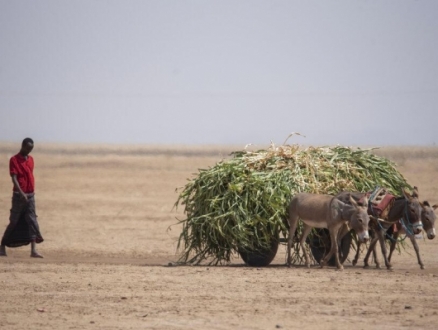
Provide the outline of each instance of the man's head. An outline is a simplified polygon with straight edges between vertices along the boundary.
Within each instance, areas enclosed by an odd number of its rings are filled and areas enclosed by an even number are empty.
[[[34,143],[32,139],[30,138],[25,138],[22,142],[22,144],[20,152],[22,155],[27,156],[32,150],[34,146]]]

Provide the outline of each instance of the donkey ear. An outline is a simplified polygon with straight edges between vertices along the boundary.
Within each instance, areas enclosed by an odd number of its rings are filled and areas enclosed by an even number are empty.
[[[431,207],[434,209],[434,210],[438,208],[438,205],[436,204]]]
[[[404,197],[408,200],[412,197],[411,196],[403,187],[402,189],[402,193]]]
[[[368,199],[366,195],[365,195],[362,200],[362,202],[363,206],[367,207],[368,205]]]
[[[417,198],[419,197],[418,190],[419,189],[415,186],[414,185],[412,197]]]

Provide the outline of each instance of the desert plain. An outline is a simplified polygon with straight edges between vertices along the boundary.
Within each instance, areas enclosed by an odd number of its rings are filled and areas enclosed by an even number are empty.
[[[178,196],[176,189],[182,187],[202,168],[206,168],[227,157],[232,150],[240,150],[245,146],[136,146],[36,144],[34,150],[36,186],[36,205],[41,231],[45,241],[37,246],[44,259],[31,259],[29,246],[7,249],[8,257],[0,257],[0,329],[6,329],[256,329],[436,329],[438,320],[438,238],[432,240],[418,239],[420,250],[426,269],[420,270],[412,246],[393,256],[393,271],[372,268],[362,269],[363,261],[352,267],[352,251],[341,272],[332,267],[321,269],[316,265],[309,269],[302,266],[287,268],[285,264],[285,246],[281,245],[275,259],[268,267],[259,268],[247,267],[237,254],[229,265],[174,266],[178,258],[177,241],[182,228],[177,221],[184,218],[183,208],[173,208]],[[392,160],[411,185],[418,186],[421,200],[427,200],[432,204],[438,204],[438,147],[381,147],[375,152]],[[9,158],[18,152],[19,144],[0,143],[0,230],[2,235],[8,223],[12,186],[8,170]]]

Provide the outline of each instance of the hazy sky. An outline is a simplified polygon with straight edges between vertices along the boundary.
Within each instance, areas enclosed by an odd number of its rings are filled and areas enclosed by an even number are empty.
[[[355,145],[434,145],[438,140],[438,1],[370,1],[308,1],[242,0],[222,1],[163,1],[122,1],[0,0],[0,141],[20,141],[28,135],[38,143],[48,142],[202,144],[281,144],[290,132],[299,132],[307,136],[291,138],[288,143],[323,145],[330,144]]]

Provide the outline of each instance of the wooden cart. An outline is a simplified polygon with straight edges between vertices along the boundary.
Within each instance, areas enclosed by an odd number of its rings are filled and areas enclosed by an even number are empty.
[[[239,253],[244,262],[248,265],[254,267],[264,267],[269,265],[274,259],[277,253],[279,245],[283,244],[287,245],[287,238],[281,238],[278,236],[271,239],[270,249],[260,249],[256,251],[247,251],[239,250]],[[317,234],[307,239],[307,243],[309,244],[312,255],[316,262],[320,262],[324,256],[330,249],[330,237],[327,229],[315,229]],[[352,233],[349,232],[340,240],[339,251],[340,262],[344,263],[348,256],[352,242]],[[329,261],[329,265],[335,266],[335,257],[333,256]]]

